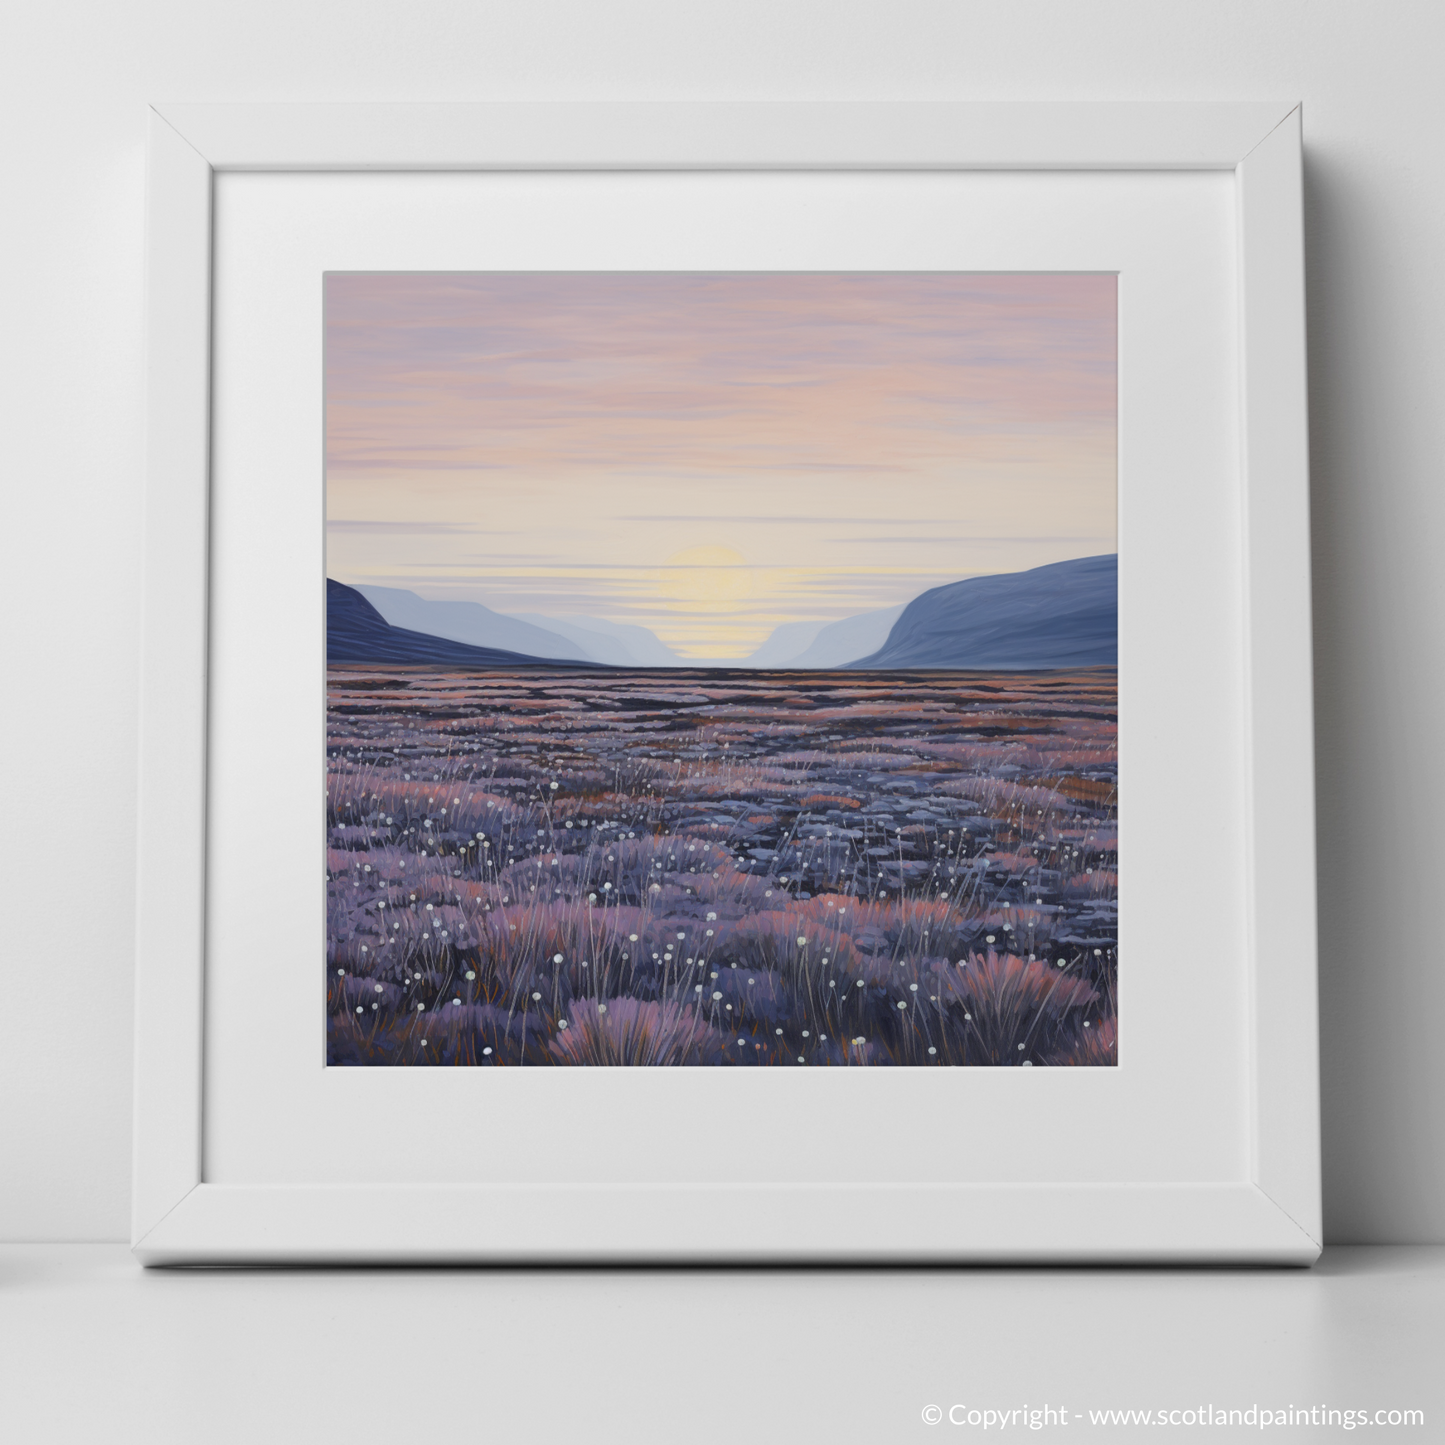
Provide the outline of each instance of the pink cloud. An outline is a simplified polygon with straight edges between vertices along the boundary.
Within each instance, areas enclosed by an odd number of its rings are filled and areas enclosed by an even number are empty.
[[[1005,453],[1042,435],[1112,441],[1115,407],[1115,278],[1110,274],[482,274],[337,274],[327,277],[328,469],[333,481],[365,472],[525,469],[554,475],[603,467],[696,475],[742,469],[868,469],[886,473],[927,466],[943,457]]]

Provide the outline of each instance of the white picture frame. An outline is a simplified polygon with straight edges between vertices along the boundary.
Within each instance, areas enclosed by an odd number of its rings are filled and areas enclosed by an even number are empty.
[[[457,105],[164,105],[150,115],[148,221],[149,422],[139,803],[133,1251],[145,1265],[221,1262],[786,1261],[1239,1261],[1307,1265],[1321,1250],[1316,985],[1311,657],[1300,109],[1288,104],[497,104]],[[383,1178],[362,1184],[208,1183],[203,1172],[203,1104],[211,421],[213,187],[218,171],[1212,170],[1232,174],[1235,194],[1243,512],[1245,899],[1249,989],[1248,1105],[1238,1178],[1222,1182],[847,1183],[405,1183]]]

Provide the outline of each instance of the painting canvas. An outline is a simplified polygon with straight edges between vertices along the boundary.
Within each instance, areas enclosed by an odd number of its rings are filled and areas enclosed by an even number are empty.
[[[324,278],[327,526],[326,1061],[332,1066],[1108,1067],[1118,1062],[1116,279],[1111,273],[588,273],[331,273]]]

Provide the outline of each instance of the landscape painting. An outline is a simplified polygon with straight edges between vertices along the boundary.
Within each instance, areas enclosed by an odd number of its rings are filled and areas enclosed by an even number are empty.
[[[326,1058],[330,1066],[1094,1067],[1118,1064],[1116,284],[1112,273],[331,273],[325,278],[327,535]]]

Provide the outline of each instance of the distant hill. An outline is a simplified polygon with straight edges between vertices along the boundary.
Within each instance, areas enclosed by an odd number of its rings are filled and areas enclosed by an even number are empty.
[[[484,648],[497,649],[548,659],[605,661],[558,632],[492,610],[477,602],[427,600],[406,589],[364,585],[352,589],[360,593],[391,626]]]
[[[795,658],[813,643],[824,624],[818,621],[779,624],[760,647],[735,665],[750,668],[778,668],[790,666]],[[856,648],[848,656],[856,656],[861,649]]]
[[[476,647],[445,638],[391,626],[358,590],[327,578],[327,663],[347,663],[504,668],[556,666],[558,661],[500,649]],[[590,668],[590,663],[574,661],[563,665]]]
[[[856,615],[822,627],[806,650],[789,660],[788,667],[829,669],[843,667],[861,654],[880,647],[887,639],[891,629],[904,610],[904,604]]]
[[[669,648],[649,629],[639,625],[614,623],[605,619],[582,615],[567,615],[552,617],[528,613],[517,615],[520,619],[555,632],[570,640],[596,661],[622,666],[655,667],[684,667],[692,665]]]
[[[1052,564],[1016,573],[970,578],[923,592],[904,609],[881,648],[848,664],[852,669],[963,668],[1045,669],[1117,664],[1117,555],[1111,554]]]
[[[831,669],[845,666],[852,660],[881,646],[904,608],[904,603],[893,607],[860,614],[831,623],[816,621],[780,624],[755,652],[734,665],[749,668],[772,669]]]

